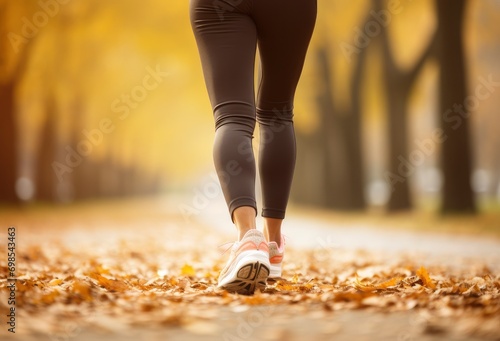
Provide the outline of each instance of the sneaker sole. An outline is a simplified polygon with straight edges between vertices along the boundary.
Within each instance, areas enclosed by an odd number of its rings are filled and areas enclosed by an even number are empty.
[[[267,253],[255,250],[257,251],[246,251],[239,255],[233,263],[234,264],[220,283],[218,287],[228,291],[246,295],[252,295],[256,289],[264,290],[266,287],[266,283],[270,273],[270,266]]]

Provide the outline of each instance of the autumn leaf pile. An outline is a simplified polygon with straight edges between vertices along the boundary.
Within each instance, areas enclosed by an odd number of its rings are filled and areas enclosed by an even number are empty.
[[[335,250],[318,250],[310,251],[287,249],[283,278],[269,281],[266,289],[251,296],[232,294],[216,288],[218,274],[228,255],[219,255],[217,251],[188,248],[189,244],[163,243],[150,238],[147,243],[124,239],[117,243],[88,244],[72,248],[66,243],[57,242],[33,244],[18,253],[17,308],[21,319],[31,321],[24,332],[57,333],[61,319],[73,321],[82,326],[97,328],[117,328],[141,326],[182,326],[188,328],[193,323],[209,320],[217,314],[217,309],[259,306],[286,306],[291,315],[294,311],[316,311],[327,316],[333,312],[352,309],[364,309],[387,312],[421,310],[437,318],[467,316],[471,319],[481,319],[482,333],[494,335],[500,331],[498,324],[491,322],[500,320],[500,276],[483,266],[469,266],[460,270],[436,266],[422,267],[403,257],[397,262],[378,261],[366,253]],[[0,263],[1,310],[6,312],[6,264]]]
[[[234,237],[193,222],[186,223],[178,214],[165,213],[149,202],[141,206],[135,203],[127,209],[105,206],[60,210],[56,216],[52,210],[2,215],[0,222],[7,226],[7,219],[18,223],[16,257],[16,309],[18,324],[15,336],[45,335],[66,341],[84,330],[108,331],[126,335],[128,330],[159,328],[209,334],[218,340],[227,323],[233,330],[235,316],[254,311],[263,311],[274,319],[287,321],[294,316],[305,316],[326,325],[337,316],[350,312],[401,314],[418,316],[419,333],[458,330],[461,334],[496,340],[500,334],[500,267],[492,268],[495,263],[488,259],[489,267],[479,260],[455,259],[443,261],[428,255],[393,254],[350,249],[348,245],[330,248],[328,243],[319,243],[315,249],[296,249],[292,235],[287,244],[282,278],[269,281],[266,289],[251,296],[232,294],[216,288],[217,278],[228,257],[218,246]],[[8,307],[6,244],[0,244],[0,315],[6,315]],[[272,338],[267,339],[292,340],[288,336]],[[336,326],[328,333],[337,331],[343,326]],[[3,328],[0,337],[9,336]]]

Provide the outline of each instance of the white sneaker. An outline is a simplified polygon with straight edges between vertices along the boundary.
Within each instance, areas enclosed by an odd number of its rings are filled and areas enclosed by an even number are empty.
[[[284,255],[285,247],[285,239],[282,234],[281,237],[280,248],[276,242],[268,242],[269,253],[270,269],[270,273],[269,277],[274,278],[281,277],[282,273],[282,263]]]
[[[233,243],[229,260],[225,267],[220,273],[217,286],[231,292],[249,295],[253,294],[257,287],[261,290],[265,289],[267,279],[270,273],[270,262],[268,245],[262,232],[252,229],[245,234],[241,241]]]

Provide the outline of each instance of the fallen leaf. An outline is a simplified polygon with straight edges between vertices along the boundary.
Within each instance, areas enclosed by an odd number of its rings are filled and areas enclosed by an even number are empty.
[[[353,284],[356,289],[367,292],[370,292],[391,287],[393,287],[399,284],[403,279],[402,277],[395,277],[389,280],[377,284],[371,283],[367,284],[361,283],[356,273],[356,276]]]
[[[416,274],[422,281],[424,286],[432,289],[436,289],[436,286],[430,277],[426,269],[422,266],[416,273]]]
[[[60,296],[60,294],[58,291],[54,290],[49,293],[45,294],[40,298],[40,302],[44,304],[53,304],[56,299],[56,298]]]
[[[91,289],[89,285],[85,282],[77,279],[73,283],[71,287],[71,291],[74,293],[79,295],[83,300],[88,301],[92,301]]]
[[[63,280],[61,279],[57,279],[59,278],[51,280],[48,284],[51,286],[57,286],[61,284],[62,282],[63,284]]]
[[[109,279],[97,273],[93,272],[89,274],[89,276],[97,281],[99,285],[100,285],[108,290],[112,292],[123,292],[129,289],[128,286],[124,282],[113,279]]]
[[[193,267],[191,265],[187,264],[185,264],[181,269],[181,275],[189,276],[193,276],[195,275],[195,271]]]

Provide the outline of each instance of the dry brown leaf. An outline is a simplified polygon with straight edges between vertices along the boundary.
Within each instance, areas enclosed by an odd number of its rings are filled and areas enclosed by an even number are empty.
[[[389,280],[376,284],[372,283],[368,284],[365,284],[361,282],[356,273],[356,276],[353,284],[356,289],[366,292],[370,292],[382,289],[386,289],[390,287],[394,287],[398,285],[403,279],[403,277],[395,277]]]
[[[74,281],[72,286],[71,289],[72,292],[79,295],[83,300],[88,301],[92,301],[91,288],[88,283],[78,279]]]
[[[426,269],[422,266],[416,273],[416,274],[422,281],[424,286],[432,289],[436,289],[436,286],[430,277]]]
[[[93,272],[89,274],[89,276],[97,281],[99,285],[100,285],[108,290],[112,292],[123,292],[129,289],[128,285],[121,281],[120,281],[113,279],[109,279],[97,273]]]
[[[62,282],[63,284],[63,280],[58,278],[51,280],[48,284],[51,286],[57,286],[61,284]]]
[[[369,292],[339,292],[334,294],[333,299],[334,302],[357,302],[357,303],[361,302],[364,298],[372,296],[373,294]]]
[[[463,295],[470,296],[474,296],[479,297],[481,294],[481,290],[476,283],[469,288],[469,289],[464,292],[463,291]]]
[[[56,298],[60,296],[60,293],[57,291],[55,290],[43,295],[42,296],[40,299],[40,303],[47,304],[53,304],[56,299]]]

